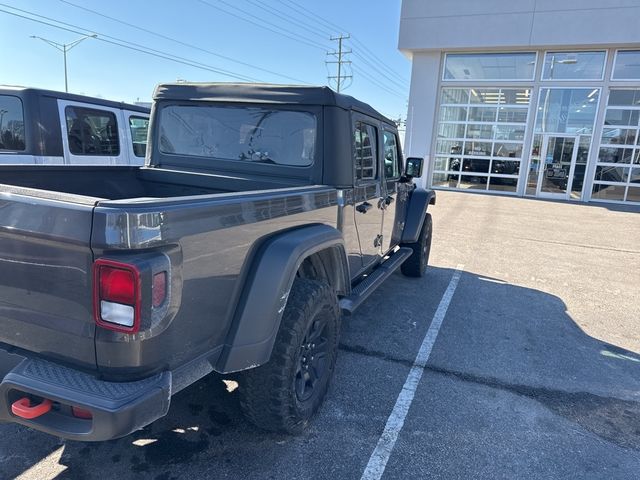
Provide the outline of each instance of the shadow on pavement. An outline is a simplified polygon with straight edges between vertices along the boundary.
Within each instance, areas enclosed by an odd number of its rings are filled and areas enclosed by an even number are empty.
[[[465,272],[462,276],[427,368],[431,372],[467,382],[504,390],[536,400],[558,415],[567,418],[581,428],[621,447],[640,450],[640,404],[633,400],[640,387],[640,356],[586,335],[566,312],[566,307],[560,298],[537,290],[511,285],[500,280]],[[245,421],[240,411],[236,391],[228,392],[220,376],[212,375],[174,396],[168,416],[125,438],[99,444],[66,442],[59,463],[67,468],[55,478],[125,477],[138,476],[163,480],[181,477],[181,466],[189,466],[189,472],[201,472],[202,478],[215,478],[225,475],[244,479],[253,474],[258,478],[285,478],[283,471],[265,471],[260,456],[248,455],[246,451],[268,451],[288,440],[284,437],[259,431]],[[452,269],[432,267],[425,278],[414,280],[395,275],[353,316],[344,319],[339,363],[350,364],[354,356],[370,356],[389,363],[402,379],[411,365],[437,305],[453,273]],[[21,458],[14,458],[7,443],[0,450],[2,478],[13,478],[39,462],[61,444],[50,445],[46,435],[12,424],[25,444],[44,443],[47,447],[21,451]],[[342,437],[339,426],[333,429],[315,428],[314,434],[305,434],[293,441],[318,445],[344,442],[347,450],[350,439]],[[367,383],[343,385],[340,378],[334,378],[333,394],[366,397]],[[370,382],[385,382],[385,377],[371,369],[359,373]],[[366,402],[349,402],[349,409],[358,408],[368,415]],[[372,417],[378,435],[387,419]],[[276,454],[284,455],[295,446],[291,442]],[[363,449],[361,463],[365,465],[371,450]],[[395,401],[398,390],[388,391],[390,402]],[[298,449],[289,462],[302,461]],[[325,462],[340,464],[340,458],[325,458]],[[414,334],[407,334],[408,328],[414,328]],[[314,450],[322,456],[322,447]],[[320,416],[327,415],[325,407]]]

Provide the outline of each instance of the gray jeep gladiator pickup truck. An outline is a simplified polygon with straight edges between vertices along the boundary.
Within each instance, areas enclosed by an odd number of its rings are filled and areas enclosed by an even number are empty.
[[[350,313],[399,267],[406,276],[423,276],[428,260],[433,225],[427,207],[435,202],[435,193],[415,187],[410,178],[421,175],[422,159],[403,160],[395,125],[368,105],[327,88],[244,84],[167,84],[155,89],[146,162],[144,167],[74,166],[0,166],[0,365],[8,365],[0,375],[0,421],[18,423],[64,438],[94,442],[122,437],[167,414],[172,395],[211,372],[237,375],[241,405],[248,418],[261,428],[292,433],[302,431],[321,404],[336,362],[341,315]]]

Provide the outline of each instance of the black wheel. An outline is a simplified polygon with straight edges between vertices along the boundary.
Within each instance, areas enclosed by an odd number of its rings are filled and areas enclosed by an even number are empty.
[[[401,271],[405,276],[414,277],[422,277],[426,270],[430,253],[432,237],[432,219],[430,214],[426,213],[422,228],[417,242],[401,246],[411,248],[413,251],[412,255],[401,265]]]
[[[292,287],[283,316],[270,361],[265,365],[244,372],[239,379],[240,404],[247,418],[258,427],[268,430],[287,433],[298,433],[305,429],[313,415],[317,412],[326,394],[336,361],[340,323],[340,312],[335,291],[326,283],[297,277]]]

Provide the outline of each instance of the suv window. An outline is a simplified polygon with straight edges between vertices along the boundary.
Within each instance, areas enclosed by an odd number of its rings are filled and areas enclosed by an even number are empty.
[[[355,128],[354,139],[355,158],[356,180],[373,180],[377,178],[377,131],[376,127],[358,121]]]
[[[65,112],[70,152],[75,155],[110,156],[118,156],[120,152],[118,129],[115,115],[111,112],[95,109],[73,106],[67,106]]]
[[[136,157],[145,157],[148,131],[149,119],[144,117],[130,116],[129,119],[129,123],[132,141],[133,152]]]
[[[398,152],[397,137],[393,132],[385,131],[383,132],[384,139],[384,158],[385,178],[390,179],[400,178],[400,168],[399,163],[400,157]]]
[[[18,97],[6,95],[0,95],[0,150],[19,151],[25,150],[24,116],[22,102]]]

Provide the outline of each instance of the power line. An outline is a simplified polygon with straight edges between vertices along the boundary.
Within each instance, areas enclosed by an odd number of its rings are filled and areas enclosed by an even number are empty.
[[[386,65],[386,63],[377,56],[362,42],[357,38],[353,37],[352,41],[359,46],[359,47],[363,52],[366,55],[378,64],[390,74],[398,79],[403,82],[408,83],[407,79],[403,77],[391,68]]]
[[[361,60],[374,72],[385,78],[389,82],[391,82],[394,86],[402,89],[406,89],[407,85],[399,82],[393,79],[387,75],[380,69],[374,64],[370,62],[363,56],[357,52],[352,53]]]
[[[306,45],[315,48],[325,51],[325,47],[321,46],[313,40],[302,36],[288,30],[273,23],[256,16],[223,0],[218,0],[218,2],[237,11],[241,12],[244,16],[239,15],[212,4],[205,0],[196,0],[199,2],[213,9],[221,11],[227,14],[244,21],[295,41]],[[270,25],[276,29],[265,26],[265,24]],[[258,21],[251,20],[247,17],[253,18]],[[278,30],[283,30],[286,34]]]
[[[366,81],[376,86],[380,89],[385,91],[399,98],[406,99],[406,95],[400,92],[393,90],[381,83],[367,75],[354,66],[352,64],[352,68],[354,72],[361,73],[360,77],[356,78],[362,78]]]
[[[341,32],[345,32],[346,30],[339,26],[310,11],[305,12],[294,2],[291,0],[285,0],[287,1],[280,0],[280,2],[292,9],[297,11],[307,17],[313,19],[318,20],[325,24],[329,29]]]
[[[367,57],[374,63],[380,66],[380,68],[386,71],[388,75],[394,77],[399,81],[407,84],[408,80],[400,75],[392,69],[382,60],[361,42],[356,36],[352,35],[351,41],[355,44],[352,47],[357,45],[358,49],[362,50],[362,55]],[[319,21],[329,28],[342,32],[346,32],[346,29],[311,11],[302,9],[293,0],[279,0],[280,3],[301,15],[307,18]]]
[[[297,82],[307,84],[308,82],[260,67],[256,65],[238,60],[215,52],[168,36],[139,26],[111,16],[102,13],[66,0],[59,0],[59,1],[72,7],[86,11],[96,15],[124,25],[129,27],[184,46],[221,58],[228,61],[283,78]]]
[[[60,24],[58,25],[9,11],[0,9],[0,12],[62,30],[83,35],[89,32],[98,34],[97,40],[131,50],[185,65],[216,73],[239,80],[251,82],[259,81],[257,79],[233,72],[221,69],[179,56],[157,50],[138,44],[97,32],[75,25],[14,7],[6,4],[0,3],[1,6],[22,12],[32,16],[45,19]],[[61,25],[67,25],[67,27],[59,26]]]
[[[245,0],[249,3],[284,21],[293,25],[299,28],[302,24],[310,34],[311,33],[321,38],[326,39],[327,35],[323,32],[319,30],[313,25],[295,18],[285,12],[265,3],[260,0]]]

